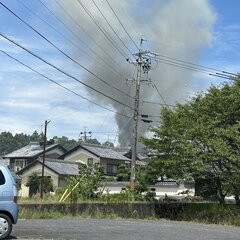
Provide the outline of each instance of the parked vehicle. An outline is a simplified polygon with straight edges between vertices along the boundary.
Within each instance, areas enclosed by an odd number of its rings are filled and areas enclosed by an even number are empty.
[[[12,230],[12,225],[17,223],[18,217],[17,195],[17,190],[15,181],[10,171],[6,166],[1,166],[0,164],[0,239],[3,239],[9,236]]]

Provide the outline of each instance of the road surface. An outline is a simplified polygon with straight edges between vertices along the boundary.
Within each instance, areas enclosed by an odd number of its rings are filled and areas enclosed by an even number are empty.
[[[10,238],[15,239],[55,239],[59,240],[64,239],[95,240],[240,240],[240,228],[238,227],[211,225],[184,222],[180,222],[161,220],[122,220],[100,219],[50,219],[48,220],[20,220],[14,228]]]

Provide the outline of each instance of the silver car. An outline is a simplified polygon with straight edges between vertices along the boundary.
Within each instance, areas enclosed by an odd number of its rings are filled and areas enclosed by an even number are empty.
[[[0,164],[0,239],[3,239],[9,236],[12,230],[12,225],[17,223],[18,217],[17,195],[17,190],[15,181],[11,173],[7,167],[5,166],[1,166]]]

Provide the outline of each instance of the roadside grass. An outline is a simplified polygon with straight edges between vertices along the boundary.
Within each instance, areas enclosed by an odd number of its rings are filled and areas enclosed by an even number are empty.
[[[183,205],[180,211],[170,217],[165,217],[168,215],[164,215],[164,209],[161,213],[161,218],[153,213],[152,216],[148,207],[144,210],[148,212],[146,217],[140,217],[139,212],[135,210],[131,204],[127,203],[122,203],[122,206],[126,204],[125,209],[126,215],[123,214],[123,208],[119,207],[114,210],[109,204],[111,203],[100,203],[108,208],[102,208],[98,203],[88,202],[83,203],[82,207],[83,211],[79,212],[75,205],[69,203],[68,206],[63,206],[66,204],[61,204],[50,202],[48,200],[47,204],[43,203],[39,203],[35,201],[35,202],[26,203],[20,204],[19,211],[19,219],[42,219],[65,218],[97,218],[120,219],[126,218],[133,219],[152,219],[150,220],[168,219],[180,221],[187,221],[211,224],[232,225],[236,226],[240,226],[240,207],[236,205],[220,205],[217,203],[187,203]],[[167,209],[168,213],[171,208]],[[117,202],[117,206],[119,206]]]
[[[177,216],[176,220],[191,221],[195,222],[208,223],[215,224],[240,226],[240,207],[236,205],[231,205],[227,204],[225,205],[221,205],[217,203],[190,203],[185,206],[185,207],[183,211]]]

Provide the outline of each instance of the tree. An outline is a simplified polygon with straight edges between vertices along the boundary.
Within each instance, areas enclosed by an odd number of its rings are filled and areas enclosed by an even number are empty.
[[[118,166],[117,175],[117,181],[129,181],[130,179],[131,170],[130,168],[130,164],[122,164]]]
[[[79,165],[79,175],[77,176],[72,176],[68,178],[67,185],[67,189],[71,191],[71,196],[70,196],[72,201],[76,201],[79,198],[83,200],[85,200],[93,198],[96,196],[96,192],[99,187],[102,186],[103,180],[102,181],[103,170],[101,166],[99,164],[95,163],[95,164],[91,166],[83,165],[84,164]],[[73,192],[72,189],[76,189]]]
[[[40,133],[40,134],[35,130],[30,137],[30,141],[37,142],[43,141],[44,137],[43,139],[43,133]]]
[[[239,95],[240,87],[240,80],[238,77],[233,84],[224,84],[220,87],[213,86],[205,93],[199,94],[186,104],[178,104],[175,109],[164,108],[161,114],[161,126],[150,129],[154,134],[153,139],[142,138],[143,143],[154,151],[157,157],[152,162],[161,164],[158,170],[160,175],[165,174],[174,177],[185,177],[190,174],[196,179],[210,179],[212,184],[211,186],[217,194],[220,203],[224,203],[225,196],[231,193],[229,185],[239,176],[240,168],[240,161],[239,157],[240,149],[240,113],[239,109],[240,101]]]
[[[28,178],[28,180],[26,184],[27,187],[29,187],[29,196],[31,197],[36,194],[39,193],[41,182],[41,178],[37,172],[33,172]],[[53,191],[53,182],[51,178],[46,176],[44,178],[43,184],[44,182],[44,187],[43,189],[44,193],[48,193],[52,191]]]
[[[69,150],[75,147],[79,144],[79,142],[73,139],[70,140],[68,137],[64,136],[60,137],[54,136],[53,138],[55,142],[59,143],[60,144],[65,148],[68,150]]]
[[[107,141],[102,144],[104,146],[110,147],[114,147],[114,144],[111,142]]]

